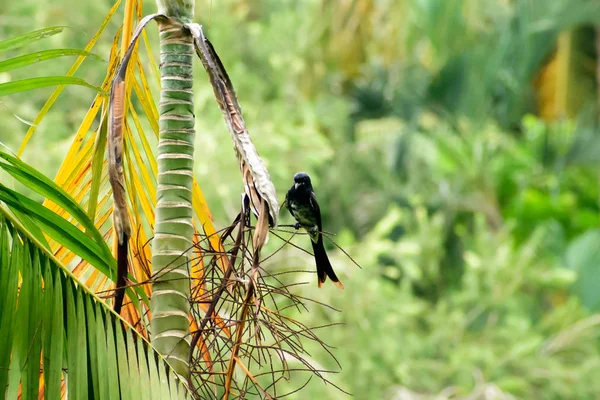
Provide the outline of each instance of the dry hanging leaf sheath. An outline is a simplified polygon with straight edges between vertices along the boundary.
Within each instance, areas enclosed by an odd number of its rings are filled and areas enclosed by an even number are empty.
[[[235,91],[223,65],[210,42],[205,37],[199,24],[187,24],[186,26],[191,32],[195,40],[196,52],[200,58],[209,76],[217,102],[223,114],[233,140],[236,156],[240,164],[245,193],[249,200],[251,209],[258,219],[253,239],[254,246],[258,249],[267,241],[269,226],[276,226],[279,213],[279,206],[274,185],[264,164],[252,142],[245,125]]]
[[[131,235],[131,226],[124,180],[123,155],[123,140],[125,109],[125,82],[127,67],[136,43],[144,27],[152,20],[164,16],[160,14],[152,14],[142,19],[136,28],[129,45],[118,68],[111,86],[109,105],[108,143],[108,162],[109,180],[112,188],[114,201],[113,210],[113,223],[118,240],[117,263],[117,273],[114,308],[115,312],[120,313],[125,291],[126,281],[128,270],[128,241]]]

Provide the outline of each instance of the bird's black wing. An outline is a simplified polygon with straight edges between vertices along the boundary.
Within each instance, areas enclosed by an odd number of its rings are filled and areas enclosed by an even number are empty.
[[[321,217],[320,208],[315,196],[314,192],[311,191],[309,200],[313,213],[313,215],[315,218],[319,233],[320,232],[322,231],[322,224]]]
[[[295,218],[293,210],[290,204],[289,197],[291,189],[286,193],[286,196],[284,202],[285,205],[288,210],[293,217]]]

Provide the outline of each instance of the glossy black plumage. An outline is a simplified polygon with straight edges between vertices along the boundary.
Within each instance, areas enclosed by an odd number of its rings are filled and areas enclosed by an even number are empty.
[[[314,253],[318,278],[318,285],[320,288],[328,276],[338,287],[343,289],[343,285],[339,280],[334,272],[323,245],[321,215],[319,206],[314,193],[310,178],[305,172],[300,172],[294,175],[294,184],[288,191],[286,196],[285,205],[297,222],[297,226],[305,229],[309,234]]]

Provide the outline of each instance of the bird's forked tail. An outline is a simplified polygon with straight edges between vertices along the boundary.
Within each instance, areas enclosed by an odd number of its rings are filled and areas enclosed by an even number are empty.
[[[331,279],[334,284],[341,289],[345,289],[343,285],[339,280],[334,271],[329,260],[324,247],[322,235],[318,235],[320,236],[316,242],[311,240],[312,245],[316,264],[318,279],[318,287],[320,288],[326,280],[327,276]]]

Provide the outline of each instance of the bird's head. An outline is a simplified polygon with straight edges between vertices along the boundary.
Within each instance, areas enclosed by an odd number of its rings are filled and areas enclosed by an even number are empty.
[[[299,172],[294,175],[294,187],[295,189],[304,188],[312,188],[311,182],[310,178],[308,174],[304,172]]]

